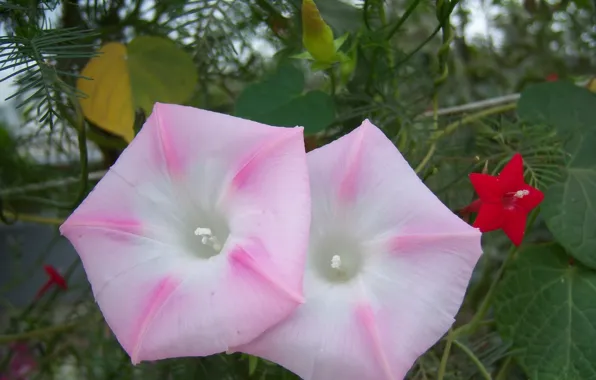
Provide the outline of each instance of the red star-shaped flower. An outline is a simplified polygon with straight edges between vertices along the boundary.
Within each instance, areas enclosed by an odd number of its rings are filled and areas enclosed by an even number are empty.
[[[480,199],[478,214],[473,226],[485,232],[502,229],[514,244],[518,246],[523,240],[528,213],[542,202],[544,196],[541,191],[525,183],[524,179],[523,162],[522,156],[517,152],[497,177],[486,174],[476,173],[470,174],[470,179]]]
[[[67,283],[63,276],[51,265],[44,265],[44,269],[49,278],[48,280],[39,290],[36,297],[39,298],[46,292],[54,285],[58,286],[60,288],[65,290],[68,288]]]
[[[559,78],[558,74],[554,73],[550,73],[550,74],[546,76],[546,81],[550,82],[554,82],[559,80]]]

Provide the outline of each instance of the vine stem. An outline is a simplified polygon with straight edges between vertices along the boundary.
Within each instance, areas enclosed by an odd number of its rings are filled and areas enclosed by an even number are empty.
[[[33,330],[27,332],[12,334],[4,335],[0,335],[0,344],[6,344],[18,341],[28,340],[66,331],[77,327],[83,324],[79,321],[77,322],[70,323],[54,326]]]
[[[495,380],[506,380],[509,373],[510,366],[512,361],[512,357],[508,356],[506,360],[504,362],[496,376]]]
[[[72,184],[79,183],[81,177],[77,176],[75,177],[69,177],[60,179],[37,183],[28,184],[20,187],[9,188],[5,190],[0,190],[0,196],[16,195],[29,192],[33,192],[55,188],[59,187],[68,186]],[[108,172],[105,170],[90,172],[88,176],[88,181],[94,181],[99,180]]]
[[[56,225],[61,225],[64,221],[64,219],[40,216],[36,215],[22,214],[17,214],[3,209],[3,214],[12,218],[16,220],[17,219],[20,221],[35,223],[43,224]]]
[[[505,270],[513,259],[518,251],[520,246],[512,245],[505,259],[498,270],[496,275],[479,308],[470,322],[454,330],[453,335],[457,337],[463,334],[475,332],[482,322],[491,307],[494,297],[496,289],[503,275]],[[537,208],[531,213],[526,229],[527,231],[531,228],[537,217],[539,208]]]
[[[473,351],[463,344],[457,340],[453,340],[453,344],[465,353],[477,367],[480,373],[484,378],[486,380],[493,380],[491,375],[486,368],[479,358],[475,355]]]
[[[439,139],[452,133],[459,127],[470,123],[489,115],[501,113],[515,109],[518,105],[515,103],[502,105],[481,111],[465,117],[460,120],[449,124],[442,130],[436,132],[432,142],[426,154],[414,171],[418,174],[423,170],[435,153],[437,145]]]
[[[452,329],[450,329],[448,333],[445,348],[442,355],[438,372],[437,376],[437,380],[443,380],[446,371],[447,365],[448,360],[453,342],[455,337]]]
[[[337,89],[336,90],[337,84],[337,82],[335,74],[333,67],[331,67],[327,72],[328,75],[330,79],[330,92],[332,97],[335,97]]]
[[[405,22],[418,6],[420,4],[420,0],[412,0],[407,9],[396,23],[387,34],[387,38],[388,40],[392,38],[399,30],[401,27]]]

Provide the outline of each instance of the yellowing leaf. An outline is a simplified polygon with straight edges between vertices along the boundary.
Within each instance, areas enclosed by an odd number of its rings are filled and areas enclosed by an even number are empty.
[[[596,92],[596,77],[592,77],[589,81],[586,86],[586,88],[592,92]]]
[[[102,47],[98,56],[91,59],[80,74],[93,79],[91,80],[81,78],[77,80],[77,88],[88,96],[80,100],[80,104],[85,117],[101,128],[107,131],[122,137],[129,143],[134,137],[133,126],[134,114],[131,87],[127,61],[127,50],[123,44],[115,42],[109,42]]]
[[[313,0],[303,0],[302,9],[303,44],[307,50],[316,61],[323,63],[333,63],[336,59],[336,50],[333,33],[331,29],[322,18],[316,5]]]
[[[174,42],[161,37],[141,36],[132,40],[128,46],[113,42],[104,45],[100,50],[102,54],[90,60],[82,72],[83,76],[92,78],[94,80],[78,79],[77,88],[89,97],[80,101],[84,115],[100,128],[122,137],[129,143],[134,137],[134,117],[136,109],[143,109],[147,115],[151,113],[155,102],[182,104],[187,101],[193,93],[197,79],[195,67],[191,57],[184,51],[179,49]]]

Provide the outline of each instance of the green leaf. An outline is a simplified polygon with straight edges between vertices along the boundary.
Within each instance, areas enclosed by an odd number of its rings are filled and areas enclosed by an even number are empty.
[[[522,92],[518,105],[518,115],[523,119],[532,123],[545,123],[553,126],[565,134],[572,131],[596,128],[596,95],[585,88],[577,86],[569,82],[560,81],[537,84],[530,86]]]
[[[329,95],[320,91],[312,91],[302,95],[304,80],[302,72],[290,65],[283,65],[273,74],[262,82],[247,87],[240,95],[236,102],[235,111],[236,116],[271,125],[289,127],[301,126],[305,128],[305,134],[310,134],[318,132],[329,126],[335,120],[335,111],[332,99]]]
[[[516,359],[531,380],[596,380],[596,306],[596,273],[578,263],[572,265],[563,248],[555,244],[531,246],[520,252],[518,258],[507,272],[497,290],[495,301],[495,319],[499,332],[504,339],[511,342]]]
[[[596,144],[596,131],[589,134],[578,135],[567,145],[571,152],[572,158],[565,170],[563,182],[554,184],[547,189],[542,207],[542,213],[548,227],[558,242],[562,245],[576,258],[585,264],[596,269],[596,154],[595,150]]]
[[[343,53],[338,51],[343,45],[349,36],[349,34],[345,34],[339,38],[334,40],[334,47],[337,52],[336,60],[342,62],[349,60],[349,58]],[[297,54],[291,56],[290,58],[296,59],[300,59],[313,61],[316,59],[308,51],[304,51],[304,52]]]
[[[290,102],[285,104],[266,116],[263,123],[279,126],[291,127],[298,126],[303,126],[305,130],[305,134],[311,134],[319,132],[331,124],[335,118],[335,113],[332,99],[326,93],[319,91],[312,91],[304,95],[296,98]]]
[[[314,59],[311,54],[307,51],[305,51],[299,54],[292,55],[290,58],[297,59],[301,59],[314,61]]]
[[[251,355],[248,355],[249,365],[249,376],[252,376],[255,372],[258,365],[259,358],[255,356]]]
[[[235,114],[236,116],[258,121],[261,115],[265,115],[271,112],[290,101],[301,94],[305,83],[302,72],[289,64],[283,64],[263,81],[246,87],[242,93],[238,97],[235,107]]]
[[[596,95],[586,89],[567,82],[552,82],[531,86],[522,93],[518,106],[519,115],[525,120],[537,124],[547,124],[556,128],[561,136],[566,138],[565,150],[571,158],[563,172],[562,180],[554,184],[546,190],[542,210],[547,225],[557,241],[567,249],[569,253],[589,267],[596,268],[596,185],[596,104]]]
[[[191,56],[176,46],[174,42],[165,38],[152,36],[139,36],[132,40],[127,49],[128,59],[127,59],[134,102],[134,108],[142,108],[147,114],[151,113],[155,102],[174,103],[178,104],[186,102],[192,94],[198,79],[195,67]]]

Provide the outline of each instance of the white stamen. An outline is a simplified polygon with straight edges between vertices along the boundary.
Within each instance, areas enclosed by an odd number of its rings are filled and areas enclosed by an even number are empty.
[[[211,228],[206,228],[198,227],[194,232],[194,234],[201,237],[201,243],[205,245],[211,246],[215,251],[219,252],[222,248],[221,244],[217,238],[217,237],[213,235]]]
[[[529,194],[529,191],[527,190],[519,190],[514,193],[514,197],[518,198],[520,199]]]
[[[334,255],[331,260],[331,267],[334,269],[339,269],[341,266],[341,259],[339,255]]]
[[[207,228],[198,227],[194,232],[195,235],[200,236],[212,236],[212,232],[211,229]]]

